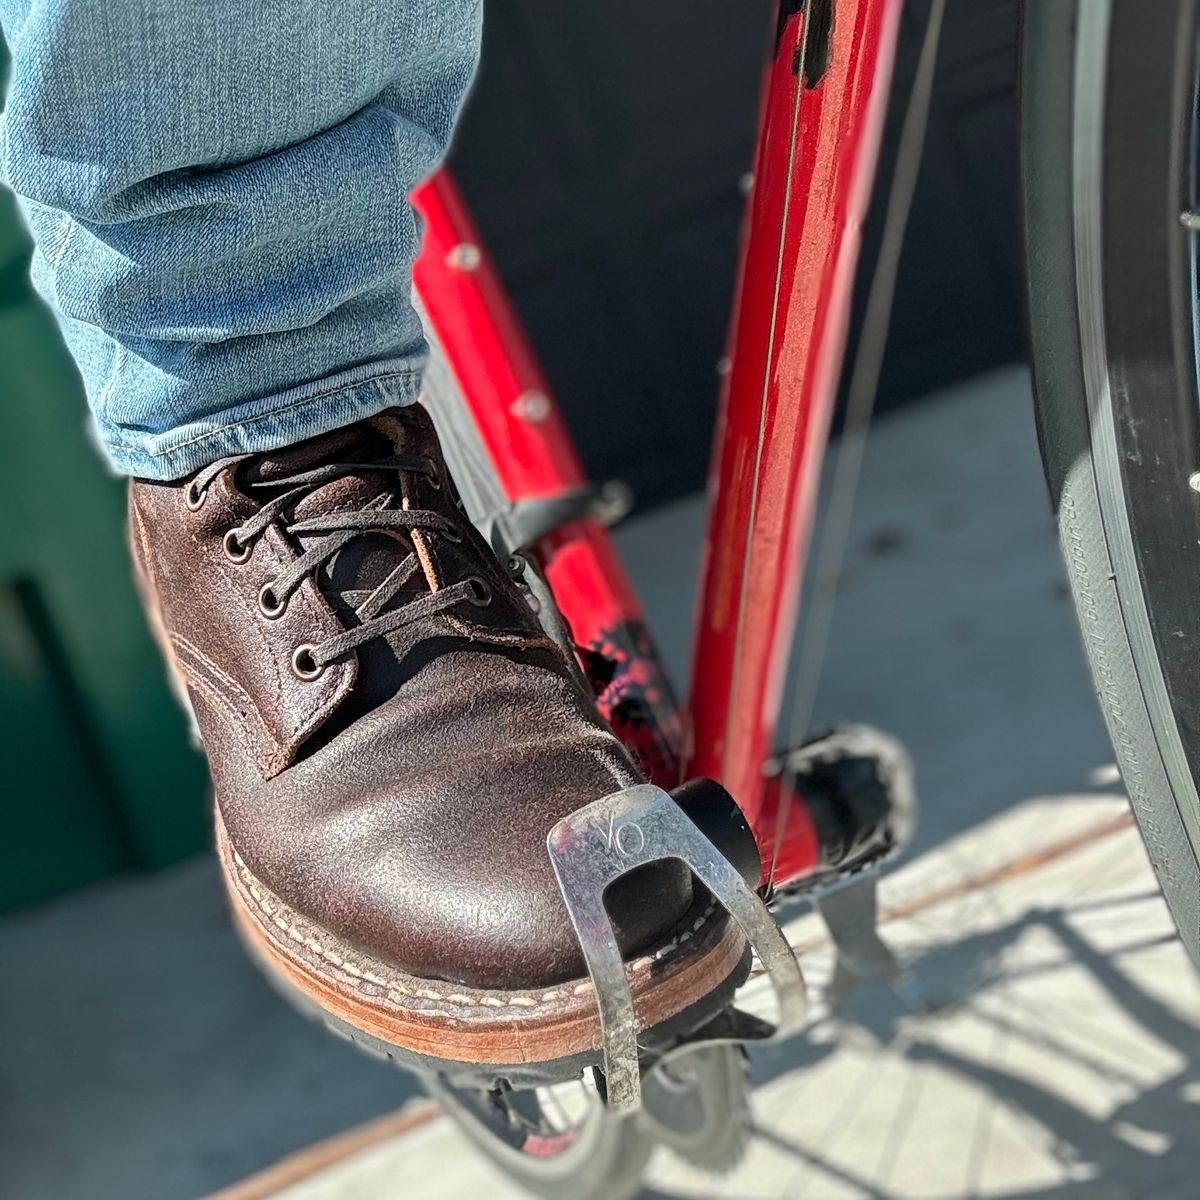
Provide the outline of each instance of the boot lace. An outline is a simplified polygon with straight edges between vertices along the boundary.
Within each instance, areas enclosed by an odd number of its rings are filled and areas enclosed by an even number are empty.
[[[254,544],[275,521],[290,536],[323,534],[260,591],[259,608],[268,619],[281,616],[292,595],[307,577],[315,577],[336,555],[356,539],[368,534],[386,534],[399,540],[417,530],[438,535],[457,543],[463,536],[451,521],[433,510],[405,510],[379,507],[383,497],[354,509],[296,519],[286,515],[317,489],[339,478],[368,471],[402,474],[422,474],[438,481],[437,467],[430,458],[393,455],[362,462],[335,462],[265,480],[241,480],[239,485],[251,494],[268,490],[274,493],[253,516],[224,535],[225,552],[235,563],[248,560]],[[414,546],[354,611],[356,625],[321,642],[300,645],[293,654],[292,669],[301,679],[316,679],[331,663],[344,658],[358,648],[418,620],[466,602],[482,607],[491,601],[487,583],[476,575],[391,605],[401,591],[422,569]],[[223,471],[247,460],[238,457],[221,459],[200,471],[188,486],[187,504],[197,508],[214,479]]]

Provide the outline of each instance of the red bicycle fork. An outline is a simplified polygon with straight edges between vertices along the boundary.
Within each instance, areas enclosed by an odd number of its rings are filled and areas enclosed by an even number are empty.
[[[509,506],[558,505],[566,517],[527,546],[546,578],[604,714],[651,781],[668,790],[696,775],[716,779],[732,794],[753,831],[765,867],[778,887],[808,875],[820,865],[821,850],[811,814],[788,780],[765,769],[773,751],[785,668],[799,593],[802,563],[843,352],[852,279],[875,164],[895,45],[901,0],[783,0],[764,88],[761,126],[710,479],[710,500],[689,702],[680,709],[648,632],[643,614],[602,522],[587,510],[587,482],[562,417],[449,174],[442,170],[413,194],[425,224],[423,251],[414,271],[415,287],[433,339]]]

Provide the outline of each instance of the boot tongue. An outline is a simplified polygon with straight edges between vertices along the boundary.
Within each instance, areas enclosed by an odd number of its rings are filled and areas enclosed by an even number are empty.
[[[381,454],[387,454],[388,442],[384,436],[363,423],[339,429],[288,447],[266,453],[246,464],[244,468],[246,481],[255,484],[268,484],[282,478],[295,475],[329,462],[350,460],[363,456],[377,443],[381,446]]]
[[[400,478],[396,472],[370,469],[370,460],[390,456],[394,451],[390,438],[363,422],[261,457],[248,467],[247,481],[266,486],[276,481],[286,490],[287,479],[327,463],[364,461],[362,471],[337,477],[302,497],[289,515],[289,523],[338,512],[350,512],[370,508],[381,510],[401,507]],[[385,533],[365,533],[356,537],[333,557],[316,576],[316,584],[341,617],[353,619],[353,610],[413,552],[408,541]],[[293,536],[304,551],[330,534],[300,532]],[[386,607],[403,600],[408,591],[424,587],[420,573]],[[256,486],[257,494],[270,496],[269,489]]]
[[[402,508],[402,477],[398,471],[373,469],[370,463],[398,454],[420,457],[427,451],[418,422],[389,421],[392,437],[370,422],[363,422],[246,463],[244,479],[255,495],[267,499],[291,489],[286,480],[329,463],[363,463],[362,468],[340,476],[306,493],[283,518],[286,526],[319,516],[375,509],[379,511]],[[314,582],[348,628],[360,623],[355,610],[415,552],[411,540],[402,533],[359,533],[313,576]],[[358,647],[359,670],[352,700],[341,711],[346,722],[386,701],[403,684],[404,628]],[[402,588],[380,611],[394,610],[431,587],[419,565]],[[292,534],[300,549],[307,550],[331,535],[321,532]]]

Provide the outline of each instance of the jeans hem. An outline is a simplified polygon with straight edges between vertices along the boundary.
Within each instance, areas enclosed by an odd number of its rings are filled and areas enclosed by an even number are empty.
[[[188,476],[220,458],[272,451],[367,418],[391,408],[414,402],[420,390],[423,361],[393,360],[342,373],[319,382],[251,402],[204,419],[179,426],[161,434],[143,434],[106,423],[93,413],[94,431],[103,453],[118,474],[166,482]]]

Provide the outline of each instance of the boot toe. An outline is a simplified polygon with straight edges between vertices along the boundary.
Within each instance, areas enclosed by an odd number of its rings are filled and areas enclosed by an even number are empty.
[[[489,655],[469,676],[482,696],[470,705],[436,679],[358,720],[351,735],[334,739],[274,781],[270,805],[258,805],[250,828],[229,824],[230,839],[269,888],[336,938],[412,975],[487,988],[535,987],[582,977],[587,971],[548,857],[546,837],[557,820],[588,803],[638,781],[613,735],[581,709],[573,712],[568,691],[547,698],[541,679],[543,721],[531,722],[521,669],[510,666],[488,680]],[[648,865],[613,883],[605,900],[623,951],[628,957],[666,937],[692,905],[692,876],[683,864],[670,861]],[[419,736],[413,734],[416,714],[392,710],[411,704],[421,711]]]

